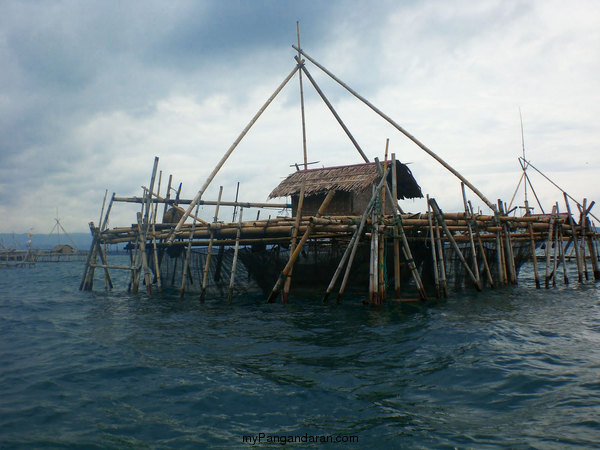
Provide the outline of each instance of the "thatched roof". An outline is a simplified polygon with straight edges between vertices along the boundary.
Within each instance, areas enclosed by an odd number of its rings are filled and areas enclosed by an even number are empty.
[[[306,181],[305,194],[307,196],[322,194],[332,189],[337,191],[356,192],[362,192],[368,189],[379,180],[379,175],[375,162],[355,165],[303,170],[298,171],[290,175],[277,186],[268,197],[271,198],[298,195],[303,181]],[[414,198],[419,198],[423,197],[421,190],[410,170],[406,165],[396,161],[396,169],[398,190],[397,199]],[[391,187],[392,174],[390,170],[388,181]]]

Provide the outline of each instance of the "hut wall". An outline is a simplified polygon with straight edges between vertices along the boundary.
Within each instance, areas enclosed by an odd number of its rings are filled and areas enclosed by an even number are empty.
[[[335,216],[340,216],[351,215],[358,216],[362,215],[370,200],[372,193],[370,189],[360,192],[350,192],[338,191],[326,209],[324,215]],[[304,216],[312,216],[316,214],[325,197],[325,193],[309,196],[304,199],[302,214]],[[292,199],[292,212],[294,218],[296,216],[299,197],[293,194]],[[391,200],[388,199],[386,203],[386,211],[391,212],[393,207]]]
[[[335,195],[326,209],[324,215],[346,215],[351,214],[353,199],[352,193],[338,191]],[[303,203],[302,214],[304,216],[312,216],[316,214],[324,199],[327,194],[318,194],[306,197],[305,198]],[[292,195],[292,213],[294,217],[296,216],[299,197],[296,195]]]

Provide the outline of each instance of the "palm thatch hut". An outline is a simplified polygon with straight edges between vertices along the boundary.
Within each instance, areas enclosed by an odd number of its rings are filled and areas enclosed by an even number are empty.
[[[323,201],[328,191],[332,189],[336,191],[336,195],[326,209],[325,215],[362,215],[370,200],[372,193],[372,187],[381,179],[375,162],[359,164],[315,169],[300,170],[290,175],[284,180],[270,193],[269,198],[284,197],[290,196],[292,201],[292,215],[296,216],[297,209],[302,182],[305,182],[305,197],[302,209],[302,215],[314,215]],[[396,195],[397,199],[423,198],[423,195],[420,188],[407,165],[396,160],[397,191]],[[392,173],[390,170],[387,181],[391,190],[392,184]],[[388,206],[391,212],[391,202]]]

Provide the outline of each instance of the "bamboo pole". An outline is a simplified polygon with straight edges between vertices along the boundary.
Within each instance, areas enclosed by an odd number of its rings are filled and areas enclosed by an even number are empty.
[[[549,272],[551,260],[551,254],[552,242],[554,235],[555,218],[556,210],[556,206],[553,206],[552,211],[552,220],[550,221],[546,246],[546,267],[545,286],[548,290],[550,280],[552,275]]]
[[[230,276],[229,290],[228,301],[230,302],[232,301],[234,286],[235,275],[237,264],[239,251],[240,239],[240,233],[242,221],[243,212],[243,208],[240,208],[239,217],[239,224],[238,233],[236,237],[236,240],[232,265]]]
[[[400,245],[397,226],[394,223],[393,232],[394,238],[393,242],[394,256],[394,278],[395,298],[399,299],[401,295],[400,251]],[[395,204],[397,204],[397,195],[398,191],[397,184],[397,166],[394,152],[391,156],[392,160],[392,192],[393,196],[390,200]],[[432,216],[428,215],[429,222]]]
[[[310,236],[314,227],[309,226],[302,237],[290,259],[280,275],[280,276],[267,300],[271,304],[275,299],[281,290],[287,277],[288,277],[291,270],[303,247]],[[319,209],[317,212],[316,217],[320,217],[324,212],[336,192],[334,190],[330,190],[326,196]]]
[[[374,207],[371,213],[371,221],[372,229],[371,233],[369,267],[369,304],[379,304],[378,285],[378,234],[377,215]]]
[[[536,247],[533,230],[533,228],[530,223],[528,227],[530,237],[530,241],[532,257],[535,284],[537,289],[540,289],[540,284],[538,272],[538,264],[536,252]]]
[[[378,264],[377,268],[378,292],[378,304],[380,304],[386,299],[386,290],[385,279],[386,273],[385,268],[385,225],[383,225],[385,215],[386,195],[386,189],[382,188],[380,191],[381,205],[380,212],[380,216],[378,219],[378,224],[382,223],[381,235],[378,240]],[[384,156],[383,173],[388,173],[388,159],[389,137],[386,141]],[[384,186],[389,188],[388,183],[385,181]],[[389,199],[393,202],[394,197],[390,196]]]
[[[164,223],[165,216],[168,209],[169,202],[171,193],[172,179],[172,174],[169,175],[169,176],[167,188],[166,195],[164,199],[163,220]]]
[[[201,291],[200,300],[203,301],[205,297],[211,258],[212,254],[212,250],[214,242],[214,232],[212,229],[210,232],[210,237],[205,264],[203,275]],[[223,190],[223,186],[220,186],[217,203],[214,216],[213,223],[217,223],[220,206],[220,202],[222,197]]]
[[[437,217],[434,216],[437,248],[440,262],[440,279],[444,297],[448,297],[448,290],[446,273],[445,262],[445,255],[443,250],[443,246],[441,238],[440,227]]]
[[[160,265],[158,259],[158,255],[156,237],[156,220],[158,209],[158,204],[156,202],[152,217],[152,241],[153,251],[154,267],[155,279],[158,291],[158,292],[162,292],[162,284],[160,272]],[[162,178],[162,171],[160,171],[157,189],[157,195],[160,195],[160,190]]]
[[[96,230],[93,226],[93,223],[90,223],[90,230],[95,237],[93,238],[92,243],[84,271],[84,279],[86,279],[85,286],[85,290],[92,290],[94,277],[95,269],[91,264],[95,264],[97,260],[97,254],[100,247],[97,235],[100,230]],[[108,190],[105,190],[102,206],[99,219],[99,229],[102,225],[102,219],[104,212]],[[107,269],[104,269],[105,275],[105,284],[106,286]]]
[[[332,73],[308,55],[298,47],[292,46],[301,54],[328,75],[339,84],[379,115],[423,150],[463,182],[494,212],[495,206],[477,188],[439,156],[427,147],[415,137],[394,121],[388,116],[343,82]]]
[[[590,254],[591,261],[593,274],[594,278],[596,281],[600,280],[600,272],[598,266],[598,256],[594,244],[593,240],[593,236],[596,232],[591,232],[587,234],[587,243]],[[586,228],[591,229],[591,224],[589,219],[586,214],[585,218]]]
[[[293,69],[271,96],[259,110],[240,134],[221,159],[217,165],[213,170],[177,224],[167,240],[168,243],[172,243],[185,221],[212,181],[221,168],[238,145],[250,129],[278,94],[298,70],[299,66],[295,66]]]
[[[282,209],[291,208],[292,204],[286,203],[256,202],[242,202],[222,201],[220,206],[225,206],[251,208],[261,208]],[[189,199],[177,199],[163,198],[153,193],[152,203],[164,203],[166,207],[172,205],[181,212],[185,212],[185,210],[177,206],[179,204],[187,205],[191,204],[193,200]],[[144,198],[133,196],[135,197],[115,197],[115,202],[130,203],[144,203]],[[216,206],[216,201],[212,200],[200,200],[196,203],[202,206]],[[207,223],[207,222],[198,217],[195,219],[201,223]],[[142,190],[146,191],[149,188],[142,186]]]
[[[506,265],[510,279],[511,284],[517,284],[517,277],[516,266],[509,224],[506,222],[502,222],[502,231],[504,235],[505,257]],[[498,203],[498,208],[499,214],[505,215],[505,209],[502,201],[499,198]]]
[[[307,151],[306,128],[305,114],[304,95],[302,75],[302,71],[300,70],[298,71],[299,79],[300,97],[301,107],[302,132],[303,150],[303,156],[304,170],[307,170],[308,166]],[[297,28],[297,42],[298,48],[301,48],[300,42],[300,38],[299,21],[296,22]],[[300,61],[300,52],[298,52],[297,61],[299,67],[303,65],[303,61]]]
[[[582,206],[578,206],[580,213],[580,221],[579,221],[581,233],[581,238],[580,242],[581,248],[581,258],[584,272],[585,280],[589,280],[589,276],[587,267],[586,252],[586,237],[585,216],[584,211],[586,210],[587,200],[588,199],[584,198]]]
[[[466,196],[465,187],[464,183],[461,182],[461,189],[466,217],[468,217],[467,222],[467,228],[470,246],[471,250],[471,254],[473,269],[478,284],[480,284],[479,264],[478,263],[476,250],[473,237],[473,233]]]
[[[559,254],[561,261],[563,269],[563,281],[565,285],[568,285],[569,283],[567,272],[567,268],[565,258],[565,250],[563,244],[564,237],[563,236],[563,228],[562,223],[561,225],[558,229],[558,241],[560,246],[559,249],[560,250]]]
[[[302,209],[304,200],[305,190],[305,180],[303,180],[301,186],[299,197],[298,204],[296,211],[296,220],[292,232],[292,236],[290,246],[290,258],[294,251],[297,244],[298,231],[300,224],[302,213]],[[285,282],[282,297],[282,302],[287,304],[289,295],[291,284],[293,269],[293,265]]]
[[[427,202],[427,207],[429,227],[430,244],[432,255],[432,268],[434,277],[434,281],[436,292],[436,296],[438,299],[441,298],[440,285],[438,270],[438,264],[436,254],[435,244],[434,231],[431,216],[431,207],[429,203],[429,195],[426,196]]]
[[[315,81],[306,67],[302,64],[302,70],[306,75],[309,80],[328,108],[355,147],[358,152],[365,162],[368,164],[369,160],[354,137],[341,118],[333,106],[320,88]],[[299,61],[299,58],[296,59]]]
[[[192,242],[194,234],[196,224],[196,220],[193,220],[188,242],[186,253],[182,269],[182,273],[180,291],[180,298],[184,298],[186,280],[186,276],[188,275],[189,266],[189,262],[191,257],[192,246]],[[199,205],[197,205],[196,208],[195,216],[199,215],[198,214]],[[193,283],[193,279],[190,275],[190,283]]]
[[[573,247],[575,254],[577,268],[578,274],[578,281],[580,284],[583,280],[582,267],[580,257],[578,239],[574,221],[572,216],[567,193],[563,191],[563,195],[564,197],[568,215],[568,219],[572,233]]]

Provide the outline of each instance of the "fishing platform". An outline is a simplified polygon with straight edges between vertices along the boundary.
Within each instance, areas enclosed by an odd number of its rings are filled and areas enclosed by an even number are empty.
[[[97,269],[103,272],[105,289],[113,288],[110,269],[129,271],[128,289],[137,293],[141,287],[149,293],[176,288],[181,295],[222,296],[232,300],[234,296],[253,291],[264,292],[267,302],[288,301],[291,292],[318,295],[326,302],[333,294],[339,303],[345,294],[358,297],[375,306],[387,301],[422,301],[432,297],[440,298],[457,289],[472,288],[479,290],[517,283],[520,267],[531,260],[536,287],[551,287],[561,278],[565,285],[569,283],[567,265],[575,260],[578,282],[600,279],[598,264],[598,235],[591,210],[595,203],[578,202],[549,179],[561,192],[562,213],[557,201],[548,214],[544,212],[527,173],[528,169],[539,171],[524,156],[519,158],[526,195],[522,209],[502,201],[491,202],[483,193],[437,154],[302,50],[298,39],[296,65],[225,153],[193,199],[180,199],[181,186],[174,190],[170,174],[165,192],[161,193],[162,173],[158,168],[159,158],[155,157],[149,184],[138,197],[119,197],[114,192],[108,203],[105,195],[98,224],[89,223],[93,238],[79,289],[92,291]],[[223,200],[222,185],[217,199],[207,200],[203,198],[208,187],[240,142],[281,90],[297,73],[300,85],[303,135],[304,162],[269,193],[269,200],[284,198],[285,202],[240,202]],[[309,72],[307,61],[325,73],[445,168],[460,182],[463,210],[456,212],[445,212],[433,196],[425,195],[407,165],[397,160],[395,154],[388,155],[388,138],[382,160],[370,160]],[[365,163],[310,169],[306,153],[303,85],[303,76],[310,81]],[[110,213],[117,203],[138,206],[131,225],[108,228]],[[109,263],[106,245],[123,244],[129,251],[129,264]],[[407,213],[401,208],[399,200],[424,197],[427,201],[427,212]],[[474,195],[490,208],[487,214],[475,210],[468,195]],[[528,185],[543,213],[534,215],[527,199]],[[199,206],[214,207],[213,219],[208,221],[198,217]],[[234,207],[233,219],[224,222],[219,215],[220,207]],[[270,210],[287,211],[286,216],[260,218],[261,212]],[[250,208],[259,210],[253,221],[243,215]],[[578,218],[572,213],[571,203],[577,206]]]

